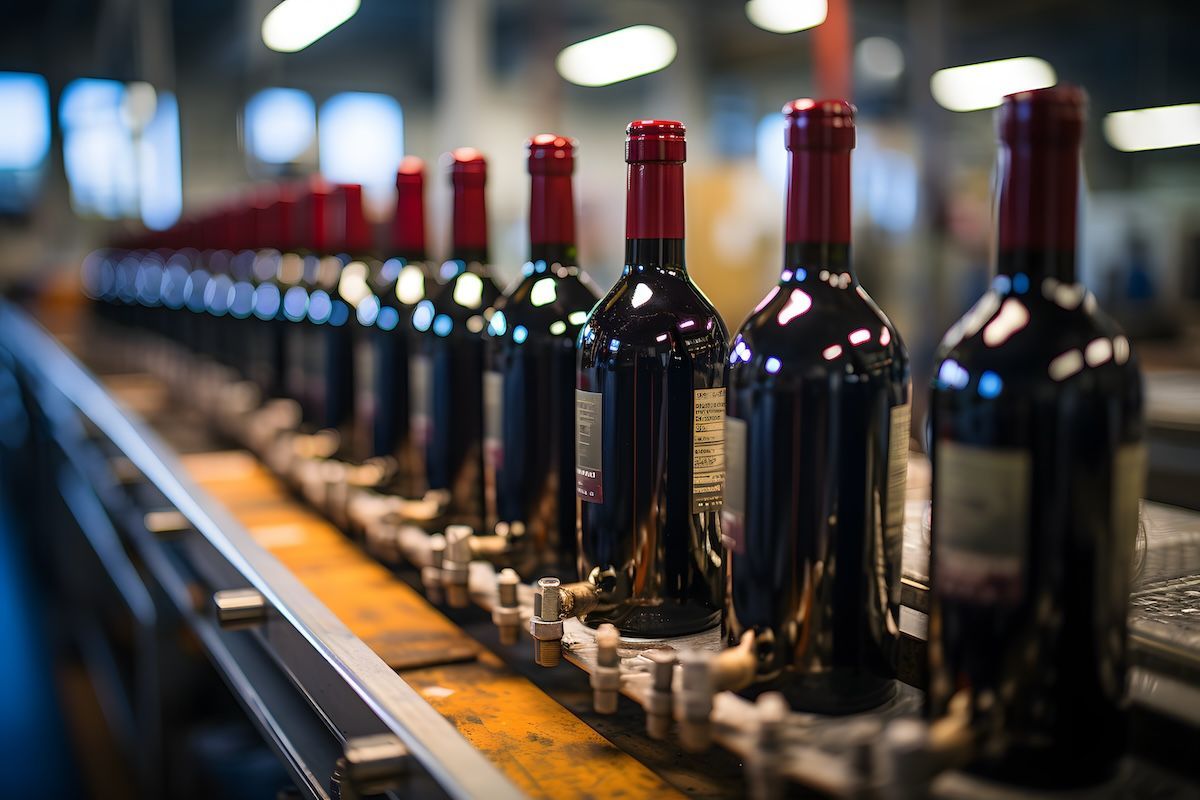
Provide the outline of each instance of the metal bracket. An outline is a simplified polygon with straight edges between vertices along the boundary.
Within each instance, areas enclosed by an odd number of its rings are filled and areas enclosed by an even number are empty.
[[[266,615],[266,600],[256,589],[240,589],[222,590],[213,594],[213,602],[219,624],[224,628],[235,628],[252,626],[264,622]]]

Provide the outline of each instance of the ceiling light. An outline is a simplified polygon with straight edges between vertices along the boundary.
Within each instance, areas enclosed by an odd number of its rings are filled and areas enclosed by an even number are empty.
[[[768,31],[782,34],[791,33],[818,26],[826,20],[828,8],[826,0],[750,0],[746,4],[745,9],[747,16],[754,25]]]
[[[556,60],[556,68],[562,77],[577,85],[593,87],[604,86],[661,70],[673,62],[677,52],[677,46],[674,37],[663,29],[649,25],[637,25],[612,32],[568,46],[561,51]]]
[[[1200,144],[1200,102],[1179,105],[1115,112],[1106,115],[1103,122],[1105,138],[1115,149],[1127,152],[1188,146]]]
[[[997,107],[1008,94],[1053,86],[1058,80],[1052,65],[1043,60],[1035,57],[1018,57],[944,69],[933,74],[930,83],[932,95],[939,105],[951,111],[964,112]]]
[[[267,14],[263,21],[261,30],[264,43],[271,49],[281,52],[296,52],[305,48],[348,20],[356,13],[360,5],[360,0],[285,0]]]

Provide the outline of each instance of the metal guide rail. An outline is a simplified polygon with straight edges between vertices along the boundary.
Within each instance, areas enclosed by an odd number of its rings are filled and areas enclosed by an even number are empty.
[[[343,770],[343,797],[357,784],[362,792],[434,793],[463,798],[522,797],[522,793],[439,713],[308,591],[297,578],[259,545],[227,511],[212,501],[188,476],[179,460],[146,425],[120,408],[88,372],[23,311],[6,301],[0,301],[0,346],[10,354],[19,380],[43,415],[51,437],[67,455],[69,467],[92,474],[98,486],[107,483],[77,445],[83,426],[119,460],[109,463],[108,485],[143,484],[162,496],[164,511],[132,538],[138,555],[167,591],[225,679],[292,774],[297,786],[314,798],[330,797],[328,777],[335,763]],[[274,680],[255,680],[268,671],[283,672],[296,693],[277,692]],[[219,589],[215,599],[196,595],[200,585]],[[157,539],[167,533],[177,538],[168,552]],[[119,542],[102,545],[110,554],[120,552]],[[235,629],[246,622],[257,623],[245,630]]]
[[[792,712],[768,694],[754,701],[712,687],[713,657],[722,647],[718,631],[666,640],[611,639],[571,617],[562,622],[561,657],[588,672],[596,712],[612,713],[619,693],[643,706],[650,739],[667,739],[674,731],[686,750],[701,751],[713,741],[742,759],[749,788],[755,796],[772,797],[797,784],[833,796],[1013,796],[1000,789],[978,785],[952,770],[958,741],[919,722],[927,601],[927,466],[914,464],[907,512],[901,618],[901,683],[893,700],[871,712],[834,718]],[[391,735],[451,795],[518,793],[477,749],[488,746],[474,737],[469,745],[440,715],[447,707],[421,697],[362,641],[302,586],[290,564],[281,565],[225,510],[182,474],[192,462],[176,460],[141,424],[119,410],[94,380],[47,335],[9,306],[0,306],[0,332],[29,330],[53,360],[33,352],[49,382],[72,381],[85,388],[63,393],[128,459],[141,479],[146,461],[161,481],[148,479],[170,504],[158,527],[194,529],[200,536],[185,549],[210,586],[228,588],[213,604],[227,626],[214,624],[211,611],[192,612],[194,626],[208,649],[220,651],[230,624],[255,623],[244,636],[255,636],[307,702],[336,734],[342,767],[372,751],[387,754]],[[288,478],[312,505],[358,537],[375,558],[418,567],[428,596],[455,609],[474,604],[490,613],[502,645],[514,643],[535,615],[535,589],[473,554],[473,542],[447,530],[445,538],[398,519],[389,501],[352,480],[353,466],[337,463],[321,436],[290,434],[287,406],[260,405],[246,388],[218,371],[199,382],[197,404],[219,406],[212,423],[260,454],[277,474]],[[1133,701],[1182,725],[1191,738],[1200,722],[1200,642],[1193,627],[1172,624],[1174,616],[1189,619],[1170,598],[1198,605],[1187,592],[1200,572],[1200,522],[1194,514],[1148,503],[1143,513],[1142,578],[1134,597],[1130,631],[1136,666],[1130,683]],[[291,726],[270,718],[274,703],[244,701],[298,776],[322,756],[304,758]],[[1112,794],[1152,789],[1183,797],[1192,787],[1140,760],[1110,787]],[[250,676],[236,677],[254,659],[239,652],[220,665],[239,695],[253,698],[257,684]],[[168,378],[182,370],[169,353],[149,354],[149,367]],[[471,752],[473,761],[443,756],[442,736]],[[650,783],[625,786],[633,794],[651,794]],[[318,780],[309,779],[311,795],[322,796]],[[538,662],[549,652],[535,640]],[[408,672],[419,688],[428,677]]]

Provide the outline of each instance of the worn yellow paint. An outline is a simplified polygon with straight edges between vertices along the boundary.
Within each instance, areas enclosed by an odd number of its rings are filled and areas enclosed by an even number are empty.
[[[671,798],[683,796],[651,770],[608,741],[525,678],[517,674],[454,625],[411,588],[370,558],[325,520],[300,505],[260,464],[242,454],[213,453],[184,456],[184,463],[192,477],[227,506],[257,541],[284,564],[359,637],[391,665],[516,785],[533,797],[584,798]]]

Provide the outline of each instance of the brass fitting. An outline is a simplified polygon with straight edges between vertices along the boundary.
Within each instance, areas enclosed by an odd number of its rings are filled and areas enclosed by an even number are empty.
[[[562,618],[581,618],[599,606],[600,602],[600,587],[594,582],[585,580],[560,586],[561,614]]]
[[[514,570],[507,568],[500,572],[497,578],[498,600],[492,611],[492,618],[498,629],[501,644],[510,646],[517,643],[519,636],[521,615],[519,605],[518,593],[519,577]]]

